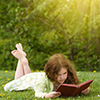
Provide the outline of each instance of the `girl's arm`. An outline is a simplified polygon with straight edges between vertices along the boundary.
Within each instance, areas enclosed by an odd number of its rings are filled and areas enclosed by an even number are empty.
[[[60,96],[62,94],[59,92],[52,92],[53,90],[53,83],[47,78],[48,77],[44,75],[44,76],[40,78],[35,89],[35,96],[41,98],[55,98]]]
[[[44,98],[45,94],[47,94],[47,80],[44,75],[40,77],[37,82],[35,90],[35,97]]]

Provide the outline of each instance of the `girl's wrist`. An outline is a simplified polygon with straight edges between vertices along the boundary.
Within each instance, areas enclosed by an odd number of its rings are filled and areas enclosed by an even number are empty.
[[[49,97],[47,95],[49,94],[45,94],[44,97],[45,98]]]

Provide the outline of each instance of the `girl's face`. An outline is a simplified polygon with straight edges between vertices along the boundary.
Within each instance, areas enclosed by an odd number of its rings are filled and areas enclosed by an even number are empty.
[[[68,74],[67,73],[67,69],[65,68],[60,68],[62,69],[58,72],[57,81],[57,82],[61,84],[62,83],[67,79]]]

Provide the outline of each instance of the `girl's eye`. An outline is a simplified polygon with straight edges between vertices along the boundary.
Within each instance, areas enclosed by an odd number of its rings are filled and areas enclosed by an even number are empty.
[[[62,76],[60,74],[57,76]]]
[[[66,74],[68,72],[63,73]]]

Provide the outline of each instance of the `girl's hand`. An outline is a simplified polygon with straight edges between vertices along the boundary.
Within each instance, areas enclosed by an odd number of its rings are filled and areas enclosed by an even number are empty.
[[[81,92],[86,95],[89,93],[89,88],[88,88],[84,90]]]
[[[43,97],[48,98],[55,98],[60,96],[62,94],[59,92],[52,92],[48,93]]]

